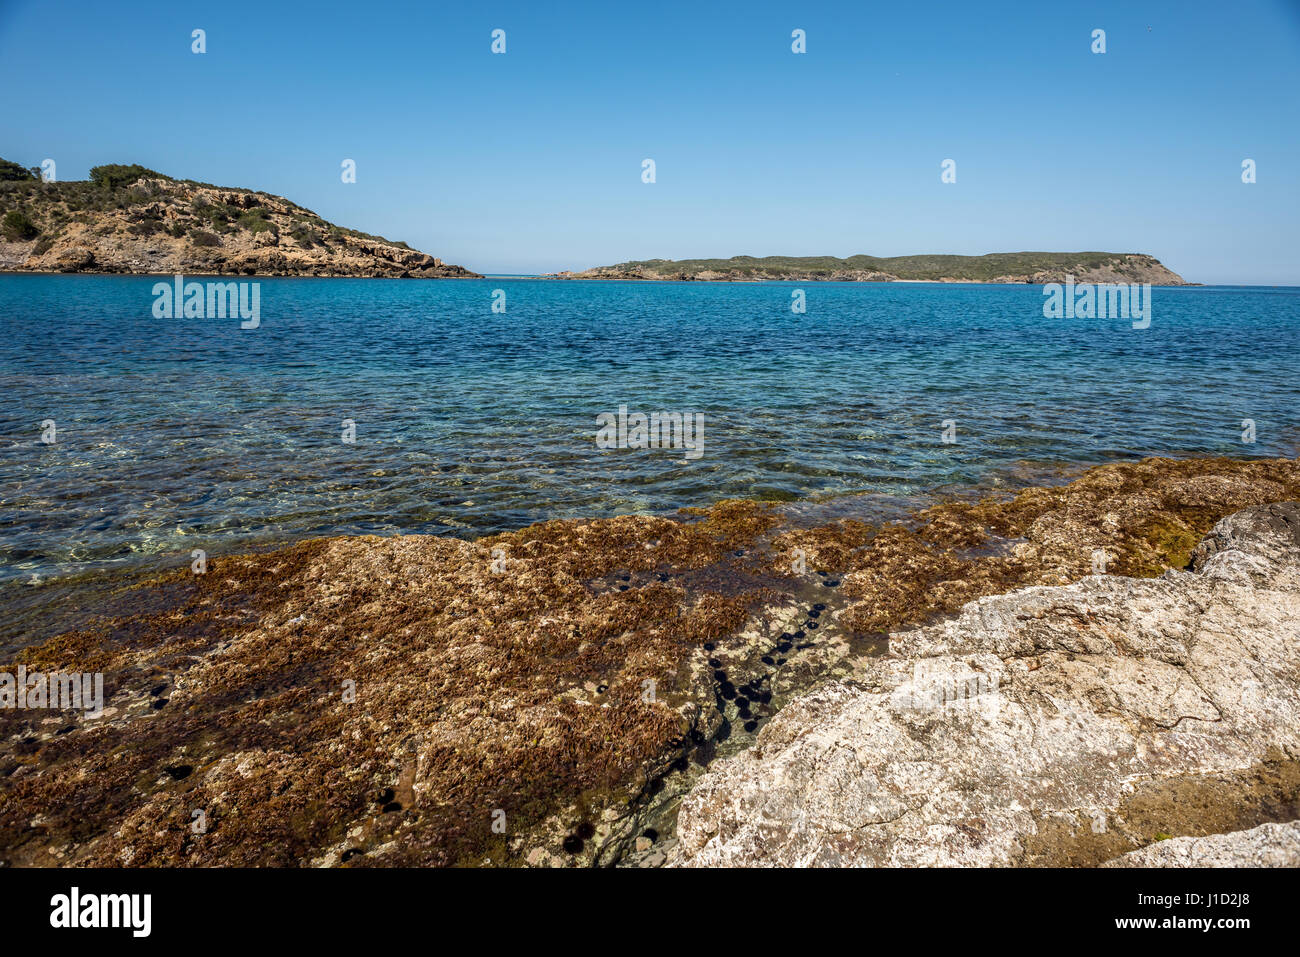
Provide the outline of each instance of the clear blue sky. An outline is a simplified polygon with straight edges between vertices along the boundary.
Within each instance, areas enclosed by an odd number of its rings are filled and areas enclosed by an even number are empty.
[[[137,162],[175,176],[282,193],[337,223],[385,235],[482,272],[537,272],[644,258],[1097,249],[1150,252],[1191,281],[1300,284],[1300,11],[1296,0],[967,3],[676,3],[478,3],[78,2],[0,0],[0,155],[30,166],[52,157],[61,179],[79,179],[100,162]],[[207,30],[207,54],[190,53],[192,29]],[[492,29],[507,30],[507,54],[490,53]],[[357,184],[340,182],[342,159],[357,160]],[[1258,183],[1240,182],[1242,159],[1258,162]],[[1107,53],[1090,53],[1092,29],[1106,29]],[[792,29],[807,31],[807,54],[790,52]],[[957,161],[957,184],[940,183],[940,163]],[[657,183],[641,183],[642,158],[657,161]]]

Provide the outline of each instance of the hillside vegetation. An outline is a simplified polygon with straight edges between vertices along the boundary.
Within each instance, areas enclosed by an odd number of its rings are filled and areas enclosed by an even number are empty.
[[[167,273],[408,277],[471,277],[477,274],[412,249],[407,244],[336,225],[285,198],[265,192],[180,180],[138,165],[110,164],[92,168],[89,181],[43,182],[35,172],[10,161],[0,159],[0,269],[50,272]]]
[[[921,255],[890,257],[857,255],[846,258],[829,257],[739,256],[728,259],[652,260],[627,262],[578,272],[558,273],[561,278],[754,281],[758,280],[921,281],[952,282],[1061,282],[1071,275],[1079,282],[1149,282],[1155,284],[1182,285],[1183,279],[1146,254],[1098,252],[1014,252],[971,256],[949,255]]]

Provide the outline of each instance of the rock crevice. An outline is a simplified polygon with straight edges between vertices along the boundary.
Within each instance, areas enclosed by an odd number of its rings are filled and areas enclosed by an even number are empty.
[[[869,662],[861,675],[828,684],[793,702],[764,728],[753,748],[711,767],[682,803],[674,863],[686,865],[1095,865],[1173,834],[1199,836],[1300,817],[1300,530],[1300,502],[1249,507],[1220,521],[1193,551],[1191,568],[1148,580],[1096,574],[1066,586],[1036,586],[972,602],[951,620],[891,635],[889,655]],[[890,816],[881,809],[904,807],[911,813]]]

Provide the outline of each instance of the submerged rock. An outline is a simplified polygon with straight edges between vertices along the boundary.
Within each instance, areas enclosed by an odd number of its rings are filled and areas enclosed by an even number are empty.
[[[1300,814],[1300,503],[1251,507],[1220,521],[1192,553],[1193,569],[1146,580],[1096,574],[1066,586],[1033,587],[971,602],[952,620],[892,635],[889,656],[869,661],[859,676],[825,686],[791,703],[766,726],[752,749],[712,766],[681,804],[675,863],[694,865],[1096,865],[1168,834],[1200,835],[1246,827],[1282,815]]]

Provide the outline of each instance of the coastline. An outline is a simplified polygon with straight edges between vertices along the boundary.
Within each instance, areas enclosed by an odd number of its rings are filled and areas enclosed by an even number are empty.
[[[741,752],[787,703],[829,681],[851,677],[889,653],[893,634],[953,617],[969,601],[1026,587],[1069,585],[1091,575],[1098,548],[1110,555],[1107,575],[1144,580],[1184,566],[1215,522],[1243,508],[1300,498],[1300,464],[1293,459],[1148,459],[1091,467],[1065,484],[1032,486],[1007,495],[927,505],[900,522],[870,523],[846,515],[821,525],[800,525],[763,502],[727,501],[680,515],[552,521],[470,541],[422,535],[315,538],[257,553],[214,557],[203,577],[182,570],[128,590],[140,609],[27,647],[5,666],[105,672],[104,718],[43,721],[15,711],[1,715],[6,733],[27,742],[1,770],[11,787],[3,831],[16,839],[0,853],[9,863],[170,864],[659,864],[670,856],[677,803],[717,758]],[[221,822],[202,842],[186,836],[183,811],[193,803]],[[239,814],[270,792],[275,813]],[[66,798],[69,775],[79,776],[77,802]],[[35,814],[44,822],[30,833],[16,825]],[[505,833],[491,828],[497,808],[509,823]],[[351,680],[357,699],[342,700]]]
[[[860,279],[818,276],[749,279],[724,278],[607,276],[564,276],[553,273],[530,275],[505,275],[479,274],[466,270],[465,274],[432,276],[408,275],[377,275],[360,273],[258,272],[209,272],[196,269],[185,269],[183,275],[199,278],[227,278],[236,276],[253,279],[270,278],[449,280],[491,279],[498,280],[540,280],[574,282],[640,282],[744,284],[807,282],[871,283],[918,285],[999,285],[1003,286],[1044,285],[1056,280],[990,280],[949,278],[920,280],[904,279]],[[173,272],[80,269],[68,270],[6,267],[0,269],[0,275],[86,276],[130,276],[168,278]],[[1155,288],[1204,287],[1205,283],[1181,282],[1177,283],[1148,283]]]
[[[23,636],[33,630],[44,639],[77,627],[91,616],[82,607],[91,595],[111,609],[125,595],[163,580],[188,564],[190,541],[180,541],[174,550],[132,552],[129,557],[38,568],[0,577],[0,603],[12,613],[0,629],[0,660],[34,643]],[[827,525],[844,518],[879,524],[904,521],[928,508],[951,502],[1009,498],[1029,488],[1062,486],[1106,462],[1026,461],[992,468],[981,480],[973,484],[949,483],[908,495],[871,491],[843,491],[777,499],[741,499],[768,508],[790,529]],[[209,555],[221,559],[263,554],[316,540],[413,535],[448,538],[473,543],[562,520],[594,522],[626,518],[679,519],[691,509],[712,507],[707,503],[701,506],[688,504],[637,513],[588,514],[561,518],[544,518],[522,524],[497,528],[463,527],[442,532],[413,531],[339,532],[324,530],[284,531],[213,541],[200,537]],[[68,614],[51,614],[49,601],[70,607]],[[1190,454],[1173,459],[1200,457]]]
[[[806,276],[752,279],[675,277],[597,276],[563,276],[556,274],[544,274],[531,278],[571,282],[637,282],[747,284],[804,282],[820,282],[936,285],[1000,285],[1004,286],[1045,285],[1058,280],[1048,279],[1040,281],[1031,279],[999,280],[960,279],[950,278],[927,280],[889,279],[857,279],[838,277]],[[1168,288],[1200,287],[1206,284],[1193,282],[1174,283],[1149,283],[1153,288]]]
[[[479,278],[477,273],[380,236],[338,226],[284,197],[259,190],[218,186],[169,176],[138,165],[110,164],[91,168],[89,181],[48,181],[14,163],[7,163],[7,176],[0,180],[0,200],[15,220],[0,240],[0,265],[7,271],[41,274],[275,276],[314,276],[358,278]]]
[[[230,278],[234,277],[250,279],[278,278],[291,279],[325,279],[438,280],[484,279],[488,277],[468,272],[464,275],[421,276],[413,275],[373,275],[354,273],[242,272],[210,272],[199,269],[184,269],[180,274],[192,278]],[[75,270],[49,270],[0,268],[0,276],[5,275],[73,276],[78,275],[106,277],[110,276],[152,278],[170,278],[177,274],[173,272],[132,271],[110,271],[79,269]]]
[[[847,258],[831,257],[737,256],[726,259],[644,260],[594,267],[576,272],[565,270],[552,274],[554,278],[660,279],[682,281],[819,281],[1029,284],[1065,283],[1185,285],[1185,280],[1149,254],[1092,252],[1017,252],[971,256],[935,254],[890,257],[852,256]]]

